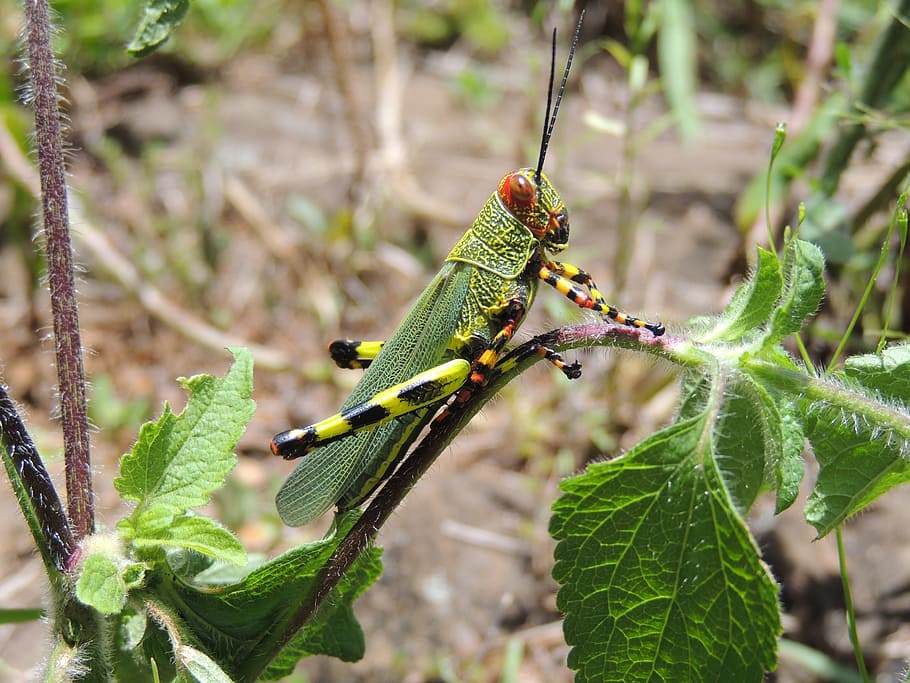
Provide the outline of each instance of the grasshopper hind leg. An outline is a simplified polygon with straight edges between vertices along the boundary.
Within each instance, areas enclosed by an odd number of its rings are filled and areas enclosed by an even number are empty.
[[[439,365],[416,375],[404,382],[397,384],[377,393],[366,401],[352,406],[323,420],[305,427],[292,429],[275,435],[270,442],[272,453],[289,460],[301,457],[318,447],[346,438],[359,431],[373,428],[397,417],[414,412],[422,408],[439,402],[456,392],[466,381],[470,373],[470,363],[462,359],[456,359]]]

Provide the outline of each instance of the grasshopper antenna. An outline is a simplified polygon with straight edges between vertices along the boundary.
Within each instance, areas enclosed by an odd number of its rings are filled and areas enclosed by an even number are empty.
[[[556,28],[553,28],[552,41],[551,64],[548,91],[548,98],[538,163],[534,178],[539,190],[541,174],[549,143],[554,127],[559,107],[566,85],[574,55],[579,38],[585,11],[582,8],[568,57],[560,87],[554,103],[553,98],[553,89],[556,52]],[[553,104],[551,117],[551,104]]]

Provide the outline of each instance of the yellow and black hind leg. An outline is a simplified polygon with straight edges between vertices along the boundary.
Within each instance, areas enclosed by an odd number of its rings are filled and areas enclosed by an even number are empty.
[[[409,379],[377,393],[367,400],[306,427],[291,429],[274,436],[270,442],[272,452],[289,460],[301,457],[316,448],[347,437],[360,430],[373,428],[390,420],[442,401],[453,394],[462,386],[470,375],[471,363],[462,359],[455,359],[415,375]]]

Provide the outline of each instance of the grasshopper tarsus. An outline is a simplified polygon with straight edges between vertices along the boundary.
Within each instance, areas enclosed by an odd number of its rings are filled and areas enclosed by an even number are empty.
[[[575,362],[568,364],[561,368],[562,371],[567,378],[571,380],[577,379],[581,377],[582,373],[582,366],[579,362],[575,361]]]
[[[659,322],[657,323],[652,323],[648,322],[650,323],[645,323],[643,327],[647,329],[656,337],[662,336],[666,333],[666,328],[664,324]]]

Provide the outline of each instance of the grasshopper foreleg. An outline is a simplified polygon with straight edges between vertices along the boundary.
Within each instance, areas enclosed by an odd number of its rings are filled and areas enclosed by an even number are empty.
[[[607,316],[618,323],[632,327],[649,329],[656,337],[665,334],[665,326],[661,323],[648,322],[629,315],[607,303],[589,274],[575,265],[553,261],[541,264],[537,276],[580,307],[594,310]],[[589,292],[585,292],[579,285],[583,285]]]
[[[469,376],[471,367],[467,360],[456,359],[427,370],[376,394],[368,400],[306,427],[288,430],[273,437],[270,443],[272,452],[289,460],[301,457],[316,448],[347,437],[359,430],[373,428],[392,419],[442,401],[457,391]]]

